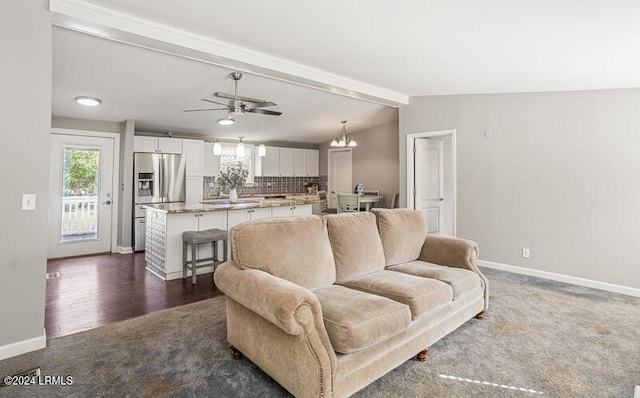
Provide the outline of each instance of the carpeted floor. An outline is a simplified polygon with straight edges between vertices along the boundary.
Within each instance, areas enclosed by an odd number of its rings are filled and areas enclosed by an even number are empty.
[[[486,319],[481,321],[473,319],[432,346],[428,361],[424,363],[410,360],[358,393],[358,397],[632,397],[635,385],[640,383],[640,299],[519,275],[485,269],[491,284],[491,303]],[[230,358],[225,337],[225,308],[223,296],[159,312],[73,335],[49,340],[47,349],[0,361],[0,376],[40,366],[44,375],[72,375],[74,382],[71,386],[0,387],[0,396],[23,397],[33,396],[64,397],[124,396],[280,397],[289,394],[245,358],[236,362]]]

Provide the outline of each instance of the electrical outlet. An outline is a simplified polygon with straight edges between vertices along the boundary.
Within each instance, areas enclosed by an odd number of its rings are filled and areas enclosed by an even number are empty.
[[[530,250],[527,248],[522,248],[522,257],[525,258],[530,258]]]
[[[490,129],[484,129],[483,131],[483,135],[484,139],[489,140],[492,138],[492,130]]]

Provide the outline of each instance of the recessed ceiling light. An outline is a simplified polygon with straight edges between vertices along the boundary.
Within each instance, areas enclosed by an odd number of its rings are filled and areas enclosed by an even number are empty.
[[[74,98],[76,102],[82,105],[89,106],[96,106],[100,105],[102,101],[99,98],[87,96],[78,96]]]

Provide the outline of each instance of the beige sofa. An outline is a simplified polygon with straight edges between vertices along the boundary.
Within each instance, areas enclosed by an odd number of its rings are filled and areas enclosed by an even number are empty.
[[[242,353],[296,397],[342,397],[351,395],[418,353],[423,361],[429,346],[474,316],[481,318],[488,306],[488,283],[476,265],[477,245],[467,240],[429,235],[421,212],[405,209],[376,209],[371,213],[355,213],[326,216],[311,216],[261,220],[240,224],[232,230],[234,260],[219,266],[214,275],[216,286],[226,294],[228,338],[235,358]]]

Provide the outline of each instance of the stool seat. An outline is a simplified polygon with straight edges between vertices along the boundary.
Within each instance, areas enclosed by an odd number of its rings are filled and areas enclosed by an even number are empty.
[[[223,240],[227,238],[227,231],[215,228],[202,231],[189,231],[183,232],[182,238],[184,242],[195,244],[210,242],[214,241]]]
[[[186,231],[182,233],[183,247],[183,279],[186,279],[187,274],[187,270],[191,270],[192,284],[196,284],[196,269],[213,265],[215,273],[215,266],[227,260],[227,231],[215,228],[202,231]],[[213,256],[208,258],[198,258],[198,253],[197,246],[206,243],[212,243]],[[222,240],[223,248],[222,261],[217,261],[218,251],[217,242]],[[191,258],[189,261],[187,253],[191,244]]]

